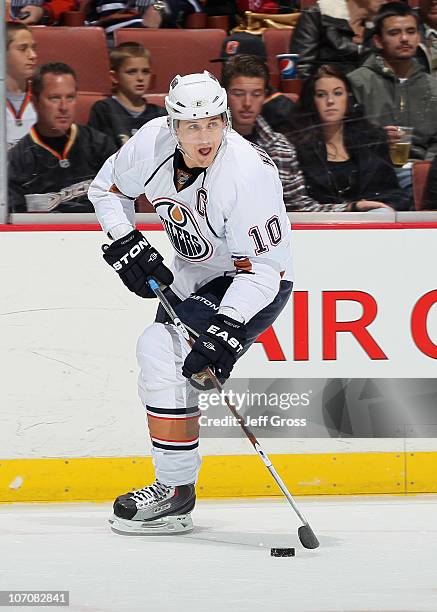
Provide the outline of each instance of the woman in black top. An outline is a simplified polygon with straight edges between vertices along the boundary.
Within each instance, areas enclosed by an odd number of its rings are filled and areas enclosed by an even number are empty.
[[[409,207],[408,197],[400,188],[390,159],[388,145],[384,131],[371,125],[362,115],[360,107],[354,101],[348,79],[337,66],[324,65],[319,68],[313,77],[305,81],[300,99],[285,135],[296,147],[299,163],[304,175],[308,196],[324,205],[318,210],[337,211],[365,211],[388,207],[403,211]]]

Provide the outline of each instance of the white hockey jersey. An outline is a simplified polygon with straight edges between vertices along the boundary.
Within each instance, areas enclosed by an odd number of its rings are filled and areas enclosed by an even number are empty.
[[[237,273],[221,302],[220,311],[246,322],[275,299],[281,279],[292,280],[291,245],[291,230],[282,197],[282,187],[276,167],[266,153],[251,144],[233,131],[228,134],[213,163],[200,174],[194,182],[178,192],[174,184],[173,158],[175,151],[175,143],[167,126],[166,116],[148,122],[113,156],[105,164],[91,185],[88,196],[93,203],[100,223],[105,231],[115,237],[121,237],[116,228],[123,228],[123,235],[131,231],[134,224],[133,199],[144,193],[159,215],[175,252],[171,267],[175,278],[171,289],[183,300],[207,282],[226,273]],[[125,197],[109,191],[113,184]]]

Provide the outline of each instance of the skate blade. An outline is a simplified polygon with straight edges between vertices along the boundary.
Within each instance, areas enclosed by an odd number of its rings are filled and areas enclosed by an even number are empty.
[[[169,516],[151,521],[129,520],[112,515],[109,520],[112,531],[119,534],[128,535],[149,535],[166,534],[170,535],[180,533],[192,531],[193,525],[190,513],[185,515]]]

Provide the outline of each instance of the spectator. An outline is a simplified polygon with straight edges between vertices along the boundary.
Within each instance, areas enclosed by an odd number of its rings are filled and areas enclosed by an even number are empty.
[[[26,136],[21,139],[8,153],[9,164],[8,177],[9,204],[13,212],[38,211],[77,212],[92,212],[93,208],[86,196],[89,185],[106,159],[116,150],[115,144],[105,135],[87,126],[73,124],[77,86],[75,74],[71,67],[62,63],[49,63],[42,66],[32,80],[32,88],[37,116],[37,122]]]
[[[398,126],[408,126],[414,128],[413,140],[410,157],[414,159],[432,159],[437,151],[437,81],[427,74],[415,57],[419,43],[418,18],[416,14],[408,5],[397,2],[390,2],[382,7],[375,21],[375,43],[380,52],[368,58],[362,67],[352,72],[350,78],[355,96],[364,107],[369,119],[376,124],[385,128],[390,144],[395,144],[399,137]],[[411,164],[397,171],[401,186],[411,190]]]
[[[317,5],[303,11],[291,39],[290,53],[299,54],[298,73],[299,77],[306,78],[316,71],[321,64],[338,64],[343,72],[347,73],[360,66],[372,48],[372,26],[371,21],[384,0],[319,0]]]
[[[30,129],[36,120],[36,113],[31,98],[30,80],[35,70],[37,57],[36,52],[36,44],[28,27],[20,23],[8,22],[6,26],[7,41],[6,54],[7,73],[6,78],[6,90],[7,143],[9,148],[18,142]]]
[[[390,159],[385,130],[373,127],[365,120],[353,99],[350,84],[337,65],[332,66],[326,65],[319,68],[314,76],[305,81],[297,109],[293,117],[293,128],[287,135],[296,146],[298,159],[305,178],[308,195],[319,203],[313,210],[338,211],[365,211],[391,207],[401,211],[409,207],[409,200],[400,188]]]
[[[250,55],[255,56],[266,62],[267,58],[265,47],[261,37],[249,33],[239,32],[231,35],[225,38],[223,43],[220,57],[210,61],[213,62],[222,62],[224,66],[231,59],[239,55]],[[276,91],[268,84],[262,110],[262,115],[273,130],[279,130],[283,125],[287,123],[288,118],[294,107],[294,102],[284,95]]]
[[[21,23],[27,25],[55,25],[59,23],[62,13],[68,11],[74,10],[76,6],[76,0],[49,0],[45,2],[44,0],[10,0],[10,12],[12,19],[17,20]]]
[[[89,121],[90,126],[110,136],[120,148],[143,124],[156,117],[166,115],[165,109],[159,106],[147,103],[145,96],[150,83],[150,53],[140,44],[132,42],[127,42],[119,45],[110,53],[111,75],[115,89],[114,96],[96,102],[91,109]]]
[[[248,55],[238,55],[230,60],[224,65],[222,83],[228,94],[228,102],[232,118],[233,128],[246,139],[263,149],[275,163],[278,169],[283,188],[283,196],[287,210],[297,210],[306,209],[315,203],[306,196],[303,176],[299,168],[294,147],[287,140],[282,134],[274,132],[262,116],[261,112],[266,95],[269,77],[268,68],[261,58]]]
[[[163,27],[181,27],[186,17],[194,12],[202,12],[201,6],[197,0],[122,0],[116,3],[109,3],[104,0],[92,0],[86,23],[93,26],[100,26],[104,28],[111,43],[114,30],[126,27],[131,27],[135,28],[144,27],[158,28]]]
[[[433,210],[437,210],[437,155],[433,161],[430,168],[428,175],[427,183],[425,189],[422,207],[424,209]]]
[[[421,43],[418,52],[418,59],[423,62],[428,73],[437,78],[437,0],[419,0],[419,11],[420,23],[419,30],[421,38]]]

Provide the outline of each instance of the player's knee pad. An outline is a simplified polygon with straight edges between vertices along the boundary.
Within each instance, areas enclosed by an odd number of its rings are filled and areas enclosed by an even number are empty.
[[[154,323],[144,330],[137,343],[137,358],[140,369],[139,380],[139,394],[144,405],[176,408],[195,405],[198,398],[193,396],[195,392],[182,373],[182,365],[190,349],[184,340],[173,326],[160,323]]]

